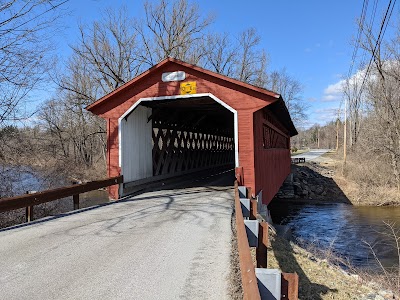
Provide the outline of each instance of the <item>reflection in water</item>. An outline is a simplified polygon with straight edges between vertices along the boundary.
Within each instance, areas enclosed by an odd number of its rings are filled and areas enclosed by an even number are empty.
[[[319,246],[325,248],[331,248],[334,252],[340,256],[349,258],[352,264],[359,267],[368,268],[376,268],[376,263],[371,251],[365,242],[374,245],[374,249],[378,257],[385,267],[392,267],[398,263],[397,249],[394,246],[394,240],[384,236],[381,232],[390,233],[388,228],[383,222],[395,223],[400,220],[400,207],[357,207],[345,204],[313,205],[303,205],[283,203],[275,202],[277,203],[271,203],[270,208],[273,221],[276,224],[289,225],[294,238],[305,241],[307,243],[315,243]],[[400,228],[400,222],[395,226],[397,230]]]

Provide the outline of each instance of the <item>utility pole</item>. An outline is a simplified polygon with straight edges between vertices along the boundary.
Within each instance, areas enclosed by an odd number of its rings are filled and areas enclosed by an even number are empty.
[[[320,149],[320,129],[321,128],[317,127],[317,148]]]
[[[345,108],[344,125],[344,131],[343,152],[344,156],[343,161],[343,165],[347,164],[346,163],[347,157],[347,98],[345,95]]]
[[[338,152],[339,144],[339,120],[340,122],[339,117],[336,122],[336,153]]]

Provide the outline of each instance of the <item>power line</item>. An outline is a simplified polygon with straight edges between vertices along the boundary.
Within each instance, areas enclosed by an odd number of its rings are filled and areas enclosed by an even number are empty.
[[[380,30],[374,48],[373,48],[371,57],[360,88],[357,98],[361,97],[361,94],[365,83],[369,73],[372,62],[372,61],[375,57],[377,48],[380,44],[383,37],[386,31],[387,26],[389,22],[389,20],[393,12],[394,7],[396,3],[396,0],[393,1],[393,5],[391,7],[392,1],[393,0],[390,0],[384,17],[382,21]]]
[[[350,78],[357,54],[361,39],[361,36],[365,21],[366,11],[367,13],[368,4],[369,0],[364,0],[361,12],[359,28],[358,29],[357,36],[353,52],[352,56],[351,63],[348,73],[348,78]]]
[[[369,0],[364,0],[363,3],[362,7],[359,21],[359,25],[352,56],[351,60],[351,64],[348,73],[347,78],[349,79],[352,73],[353,68],[354,66],[361,40],[361,36],[365,21],[365,18],[369,2]],[[338,117],[340,116],[344,98],[342,97],[339,107],[338,113]],[[374,9],[375,11],[376,9],[376,5],[378,0],[375,0]],[[372,25],[373,20],[370,24],[371,27]]]
[[[372,11],[371,16],[372,14],[370,23],[369,28],[371,31],[372,29],[372,28],[374,21],[376,13],[377,6],[378,2],[378,0],[375,0],[373,8],[373,13]]]

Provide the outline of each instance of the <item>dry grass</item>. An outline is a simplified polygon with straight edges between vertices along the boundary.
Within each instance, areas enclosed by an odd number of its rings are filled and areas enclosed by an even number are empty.
[[[400,205],[400,193],[393,184],[390,171],[385,163],[375,160],[362,160],[354,155],[350,155],[344,167],[341,155],[333,152],[329,152],[318,159],[319,164],[336,171],[333,179],[349,200],[354,205],[371,205],[376,206],[393,205],[395,206]]]
[[[333,178],[337,184],[341,189],[353,205],[364,206],[362,205],[381,206],[389,205],[396,206],[400,205],[400,197],[399,193],[396,188],[388,185],[380,186],[367,186],[348,179],[341,175],[337,175]]]
[[[268,267],[280,269],[283,272],[296,272],[299,276],[299,299],[321,300],[330,299],[346,300],[355,299],[359,299],[364,295],[373,292],[373,289],[361,283],[359,276],[351,275],[345,272],[338,267],[330,264],[326,260],[317,258],[312,254],[299,246],[277,236],[270,229],[270,247],[268,247]]]

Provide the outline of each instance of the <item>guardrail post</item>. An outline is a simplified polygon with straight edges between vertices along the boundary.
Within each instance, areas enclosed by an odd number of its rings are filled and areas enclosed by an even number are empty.
[[[250,199],[252,199],[252,188],[251,187],[247,187],[247,197]]]
[[[73,210],[75,210],[79,209],[79,194],[75,194],[77,195],[73,195]],[[82,182],[76,181],[72,181],[73,186],[74,185],[79,184]]]
[[[256,268],[255,270],[259,292],[261,300],[280,299],[281,294],[281,279],[282,281],[281,271],[277,269]]]
[[[298,274],[296,273],[282,273],[281,276],[281,299],[294,300],[298,300],[298,287],[299,281]]]
[[[26,207],[25,218],[25,222],[31,222],[33,219],[33,204],[32,206],[28,206]],[[37,192],[35,191],[26,191],[26,194],[34,194]]]
[[[250,220],[256,220],[257,218],[257,208],[258,204],[257,200],[251,199],[250,202]]]
[[[267,258],[268,236],[268,223],[264,222],[260,222],[259,225],[259,231],[258,246],[256,250],[256,255],[257,267],[260,268],[267,268]]]
[[[235,170],[235,176],[238,183],[238,185],[242,185],[244,184],[243,167],[236,167]]]

